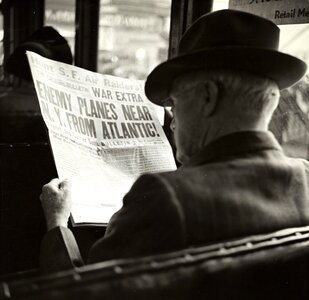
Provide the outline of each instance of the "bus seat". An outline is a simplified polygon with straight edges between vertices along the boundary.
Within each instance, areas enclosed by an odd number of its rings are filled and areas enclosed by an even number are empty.
[[[149,300],[156,299],[260,299],[308,299],[309,291],[309,226],[304,227],[287,229],[268,234],[257,235],[220,243],[190,248],[170,253],[134,259],[113,260],[85,266],[73,270],[61,272],[45,276],[6,281],[1,283],[0,294],[0,299],[85,299],[89,300],[102,299],[145,299]]]
[[[21,271],[38,267],[38,255],[40,246],[40,242],[46,231],[45,221],[39,199],[39,195],[44,184],[54,177],[56,173],[49,145],[43,142],[32,143],[8,143],[0,145],[0,155],[1,159],[0,166],[0,181],[1,185],[0,192],[1,197],[0,206],[0,274],[2,275],[11,272]]]

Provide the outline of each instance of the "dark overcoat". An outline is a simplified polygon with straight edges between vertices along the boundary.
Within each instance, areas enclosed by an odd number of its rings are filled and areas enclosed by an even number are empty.
[[[288,158],[283,152],[281,147],[270,132],[249,131],[231,134],[215,140],[183,166],[176,171],[163,173],[142,175],[134,184],[123,200],[123,207],[112,217],[104,237],[97,241],[92,247],[87,262],[92,263],[111,259],[144,256],[170,251],[191,246],[205,244],[255,234],[266,233],[290,227],[309,225],[309,163],[303,159]],[[69,229],[57,227],[48,232],[42,241],[41,254],[41,269],[46,272],[54,271],[82,264],[81,258],[73,235]]]

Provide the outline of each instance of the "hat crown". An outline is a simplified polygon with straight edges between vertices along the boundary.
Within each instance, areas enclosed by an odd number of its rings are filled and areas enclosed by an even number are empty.
[[[261,48],[272,50],[278,50],[279,42],[280,30],[277,25],[270,21],[261,17],[241,11],[226,9],[228,10],[222,10],[201,16],[198,20],[196,20],[184,34],[180,41],[179,48],[179,54],[186,54],[209,48],[217,47],[230,47],[237,46]]]

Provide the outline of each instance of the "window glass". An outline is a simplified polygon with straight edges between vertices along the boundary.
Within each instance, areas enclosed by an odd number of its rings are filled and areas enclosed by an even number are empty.
[[[309,76],[308,72],[302,80],[292,87],[281,91],[281,97],[278,109],[275,112],[270,128],[281,143],[285,152],[288,156],[309,159]],[[281,31],[280,48],[281,51],[297,57],[309,64],[309,47],[307,42],[309,37],[309,24],[295,24],[291,25],[283,25],[279,26]]]
[[[308,72],[302,80],[292,87],[281,91],[281,99],[270,124],[270,129],[274,134],[283,147],[284,151],[288,156],[309,159],[309,75]],[[293,24],[289,25],[279,25],[280,31],[280,41],[279,50],[297,57],[303,60],[309,65],[309,46],[308,42],[309,36],[309,24]],[[214,0],[213,6],[213,10],[225,9],[228,8],[228,0]]]
[[[74,54],[75,38],[75,0],[45,0],[45,26],[52,26],[56,30],[68,41],[72,54]]]
[[[167,59],[170,21],[171,0],[145,0],[141,1],[135,0],[101,0],[100,6],[99,37],[98,62],[98,72],[127,78],[138,79],[145,79],[151,70],[159,63]]]

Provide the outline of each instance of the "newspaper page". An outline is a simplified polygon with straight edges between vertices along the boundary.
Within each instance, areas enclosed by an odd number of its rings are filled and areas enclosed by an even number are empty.
[[[131,80],[108,75],[99,74],[77,67],[47,59],[28,50],[27,54],[43,118],[48,129],[51,146],[59,178],[68,179],[72,182],[72,198],[73,204],[71,214],[74,225],[96,224],[100,225],[108,223],[111,217],[122,205],[123,196],[128,192],[133,183],[140,174],[173,170],[176,169],[171,147],[158,120],[154,106],[144,95],[144,82],[139,80]]]

